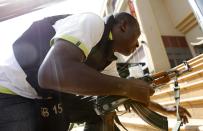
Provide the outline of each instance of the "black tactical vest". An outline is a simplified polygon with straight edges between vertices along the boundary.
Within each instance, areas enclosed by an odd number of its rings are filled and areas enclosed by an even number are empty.
[[[60,15],[58,16],[54,16],[45,18],[41,20],[35,22],[23,33],[21,37],[17,39],[13,45],[13,49],[15,57],[27,76],[26,79],[33,88],[35,88],[39,95],[43,96],[47,96],[47,94],[49,94],[47,90],[44,90],[39,86],[38,81],[38,71],[41,64],[50,48],[50,41],[51,39],[55,34],[56,33],[52,25],[58,20],[66,17],[70,15]],[[89,66],[99,71],[103,70],[105,67],[109,65],[112,61],[116,59],[114,55],[113,56],[112,46],[112,42],[109,38],[109,34],[111,30],[114,23],[114,19],[113,15],[107,18],[105,22],[105,27],[104,32],[101,39],[98,43],[91,51],[85,63]]]

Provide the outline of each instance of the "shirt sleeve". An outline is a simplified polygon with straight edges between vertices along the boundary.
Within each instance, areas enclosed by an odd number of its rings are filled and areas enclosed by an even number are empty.
[[[80,14],[69,16],[63,19],[56,22],[53,26],[56,32],[55,36],[52,38],[51,43],[52,44],[54,44],[57,39],[62,39],[70,42],[78,47],[82,50],[86,57],[87,57],[91,50],[100,40],[103,34],[104,30],[104,22],[100,17],[95,14],[91,13],[82,13],[84,14]]]

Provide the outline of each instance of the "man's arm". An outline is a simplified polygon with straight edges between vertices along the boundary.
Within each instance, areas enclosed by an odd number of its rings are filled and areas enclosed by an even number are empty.
[[[50,89],[67,93],[70,93],[82,95],[117,95],[126,96],[138,101],[147,105],[149,101],[149,97],[153,92],[152,88],[144,82],[139,80],[128,80],[121,78],[114,77],[102,74],[95,70],[89,67],[83,63],[85,57],[83,53],[79,48],[72,44],[66,41],[62,40],[57,40],[55,44],[50,50],[47,55],[39,69],[38,77],[39,83],[42,88]]]

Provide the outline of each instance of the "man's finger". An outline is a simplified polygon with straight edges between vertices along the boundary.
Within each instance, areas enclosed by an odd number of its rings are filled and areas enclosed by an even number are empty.
[[[192,117],[189,111],[186,109],[182,107],[180,107],[180,112],[182,112],[182,113],[188,115],[186,116]],[[181,110],[182,110],[183,111],[181,111]]]
[[[187,109],[181,107],[183,111],[183,113],[190,117],[191,117],[191,115]]]
[[[188,120],[187,116],[183,116],[185,117],[185,124],[189,123],[188,122]]]
[[[187,116],[183,115],[182,118],[183,123],[186,124],[189,122]]]
[[[186,110],[186,112],[184,112],[188,115],[186,116],[192,117],[190,113]]]

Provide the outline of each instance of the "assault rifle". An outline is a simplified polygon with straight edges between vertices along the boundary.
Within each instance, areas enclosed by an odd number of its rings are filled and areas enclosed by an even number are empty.
[[[160,130],[164,131],[168,131],[168,122],[167,117],[161,115],[153,111],[140,103],[137,102],[126,97],[118,96],[100,96],[95,98],[95,110],[98,115],[104,115],[109,113],[110,112],[114,112],[120,105],[124,105],[127,111],[131,108],[134,112],[138,114],[142,119],[150,125]],[[149,83],[155,89],[159,87],[164,84],[168,83],[171,79],[176,78],[174,84],[174,88],[176,104],[177,112],[177,123],[175,129],[174,127],[174,131],[178,131],[180,127],[181,123],[178,110],[179,104],[179,97],[180,99],[179,92],[179,88],[177,88],[178,83],[177,78],[177,77],[186,72],[192,70],[186,61],[183,62],[185,69],[181,71],[174,69],[173,69],[166,72],[161,72],[154,74],[150,74],[143,76],[145,77],[138,78],[145,81]]]

